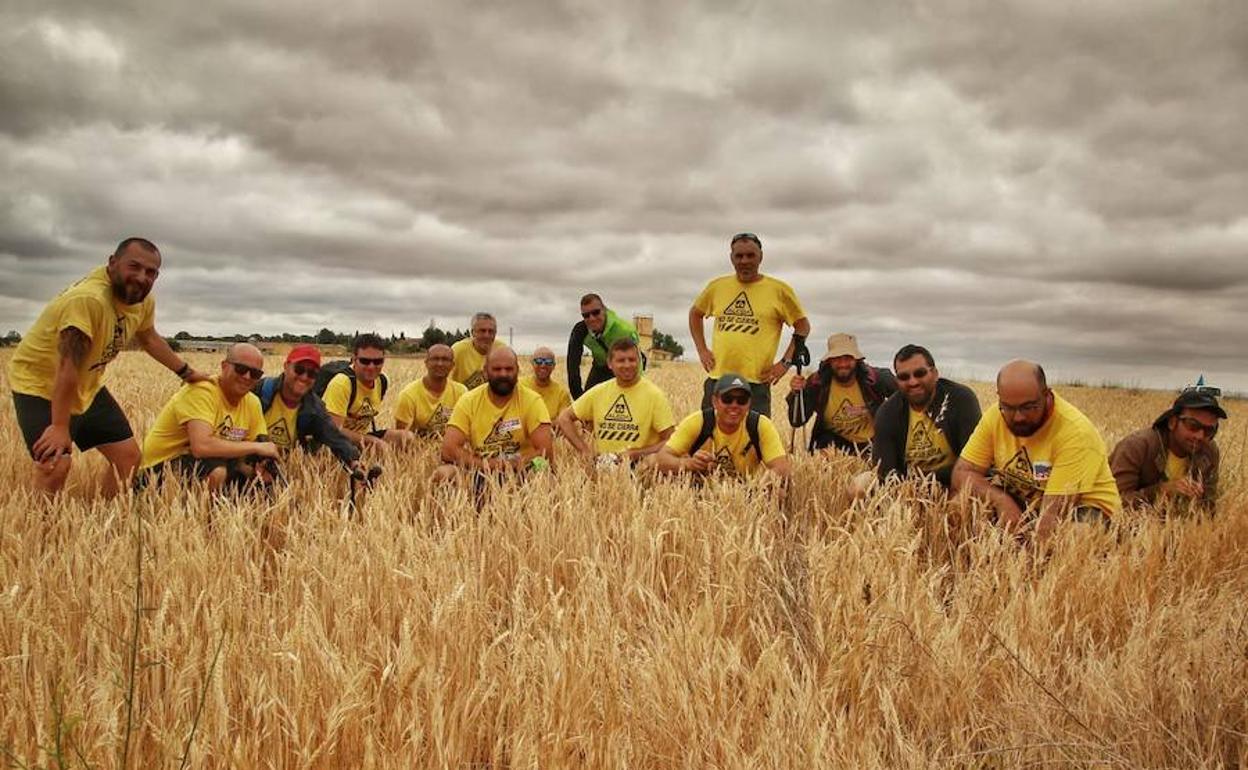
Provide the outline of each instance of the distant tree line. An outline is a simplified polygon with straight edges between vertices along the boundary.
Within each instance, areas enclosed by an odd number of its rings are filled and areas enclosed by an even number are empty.
[[[295,344],[308,343],[326,346],[340,345],[347,348],[359,333],[358,329],[351,333],[339,332],[323,327],[314,335],[285,333],[274,335],[252,334],[238,334],[216,336],[208,335],[198,337],[186,331],[179,331],[171,339],[171,344],[184,342],[195,339],[228,342],[244,342],[253,341]],[[405,332],[389,335],[386,349],[396,353],[421,352],[434,344],[451,344],[470,335],[468,331],[457,329],[453,331],[443,330],[431,323],[418,338],[407,338]],[[9,334],[16,335],[16,331]]]
[[[684,348],[674,337],[670,335],[655,329],[653,333],[653,348],[671,353],[673,357],[679,357],[683,355]]]

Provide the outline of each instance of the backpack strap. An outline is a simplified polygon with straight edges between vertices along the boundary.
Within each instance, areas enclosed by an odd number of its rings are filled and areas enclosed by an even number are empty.
[[[689,453],[690,457],[694,454],[711,438],[716,422],[713,408],[702,409],[702,423],[700,431],[690,448]]]
[[[380,383],[380,400],[384,402],[388,388],[388,377],[382,372],[379,377]]]
[[[743,450],[743,454],[747,453],[752,447],[761,463],[762,457],[761,443],[759,433],[759,420],[761,416],[759,412],[751,410],[748,414],[746,420],[746,425],[749,441]]]
[[[261,409],[262,413],[266,413],[271,406],[277,393],[279,377],[265,378],[261,384],[260,393]]]

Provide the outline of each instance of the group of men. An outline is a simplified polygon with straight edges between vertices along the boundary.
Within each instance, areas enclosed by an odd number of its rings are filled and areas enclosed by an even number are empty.
[[[472,316],[469,336],[451,346],[435,345],[426,352],[426,374],[399,391],[392,428],[376,425],[390,383],[383,372],[386,342],[374,334],[358,335],[349,362],[323,362],[316,346],[295,346],[278,376],[264,377],[262,352],[245,342],[230,347],[215,377],[192,369],[155,330],[152,289],[162,264],[159,249],[145,238],[127,238],[101,266],[50,302],[14,354],[9,374],[19,424],[34,462],[34,485],[50,494],[62,488],[72,462],[71,447],[100,450],[107,460],[106,494],[131,481],[144,486],[169,473],[203,479],[211,489],[273,479],[284,452],[324,447],[356,474],[364,451],[385,452],[427,438],[442,442],[436,479],[447,483],[465,474],[522,473],[550,466],[556,434],[598,465],[643,464],[659,472],[788,478],[789,459],[771,414],[771,388],[795,367],[786,401],[789,424],[796,429],[813,421],[808,450],[848,453],[869,459],[879,480],[923,474],[983,501],[1003,527],[1014,529],[1030,518],[1042,539],[1062,520],[1108,520],[1128,505],[1184,500],[1209,510],[1216,496],[1219,456],[1213,439],[1225,415],[1214,387],[1189,387],[1155,423],[1122,440],[1111,455],[1088,418],[1048,387],[1042,367],[1029,361],[1011,361],[997,374],[997,407],[983,414],[973,391],[940,375],[930,350],[912,344],[898,350],[891,369],[869,366],[853,335],[833,333],[814,373],[803,377],[810,324],[792,286],[761,272],[762,240],[744,232],[730,240],[731,273],[710,281],[689,310],[689,329],[706,377],[701,408],[677,423],[665,393],[647,378],[636,330],[594,294],[584,295],[568,344],[567,388],[552,378],[557,359],[547,346],[533,351],[531,376],[520,378],[518,355],[496,338],[498,322],[487,312]],[[121,409],[100,380],[105,366],[132,340],[186,383],[162,409],[140,448]],[[579,362],[587,349],[592,361],[583,387]],[[794,331],[776,359],[785,325]],[[703,324],[715,319],[709,347]]]

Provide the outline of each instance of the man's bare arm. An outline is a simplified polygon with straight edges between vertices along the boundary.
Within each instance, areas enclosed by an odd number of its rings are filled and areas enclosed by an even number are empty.
[[[955,493],[966,489],[969,494],[990,504],[997,511],[1000,523],[1010,529],[1016,528],[1022,521],[1022,510],[1010,495],[1002,489],[992,484],[987,477],[987,469],[976,466],[964,459],[959,458],[952,472],[952,486]]]
[[[562,410],[555,419],[555,425],[559,430],[562,437],[566,440],[582,455],[593,456],[592,448],[581,435],[576,423],[575,415],[572,408],[568,407]]]
[[[276,445],[268,442],[252,441],[228,441],[214,435],[211,424],[201,420],[191,420],[186,423],[186,427],[191,454],[198,459],[234,459],[254,455],[278,460],[279,454]]]
[[[58,337],[58,361],[51,396],[51,423],[31,447],[34,458],[41,463],[53,460],[62,454],[70,454],[72,441],[69,432],[69,425],[73,402],[77,395],[81,368],[90,349],[91,337],[73,326],[61,331]]]
[[[704,369],[708,372],[713,371],[715,364],[715,357],[706,345],[704,325],[705,314],[698,308],[692,307],[689,312],[689,330],[698,355]]]
[[[666,444],[674,432],[674,427],[670,427],[660,434],[660,439],[655,443],[642,447],[631,449],[626,453],[630,459],[635,461],[647,456],[660,452]]]
[[[135,333],[135,337],[148,355],[176,374],[187,364],[169,345],[167,341],[154,329],[146,329]],[[187,382],[197,382],[209,379],[208,375],[197,371],[190,367],[182,378]]]

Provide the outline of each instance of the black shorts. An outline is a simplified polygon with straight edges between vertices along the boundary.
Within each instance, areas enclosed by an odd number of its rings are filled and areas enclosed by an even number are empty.
[[[70,438],[82,452],[99,446],[132,439],[133,434],[125,414],[106,388],[101,388],[83,414],[71,416],[69,426]],[[33,445],[51,424],[51,402],[41,397],[18,393],[14,393],[13,398],[17,419],[28,450],[33,455]]]
[[[249,476],[241,471],[239,460],[215,458],[198,459],[189,454],[179,456],[152,466],[136,474],[134,484],[136,490],[156,485],[166,475],[187,480],[205,479],[216,469],[224,467],[227,473],[226,487],[241,486],[249,480]]]

